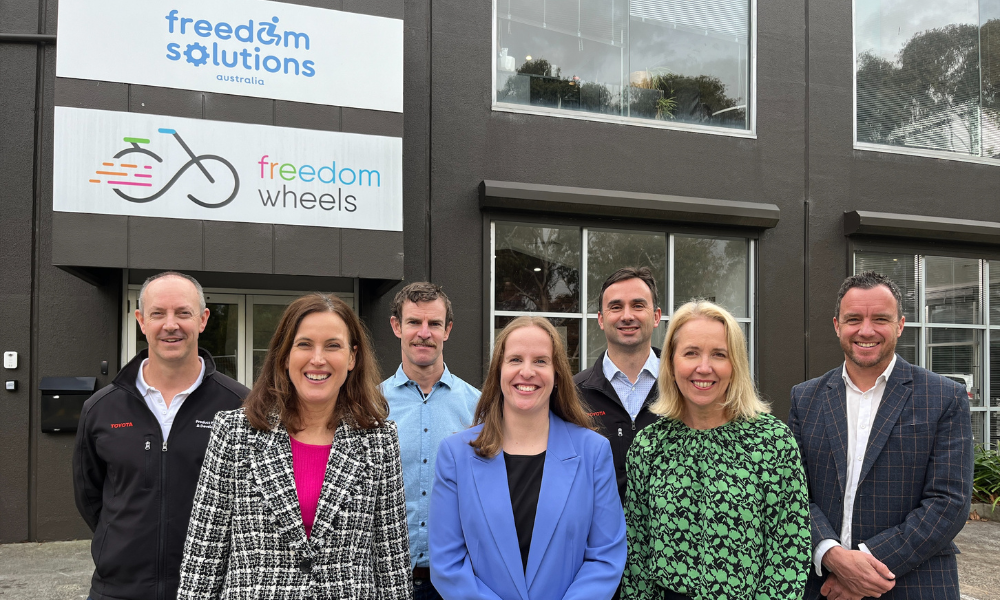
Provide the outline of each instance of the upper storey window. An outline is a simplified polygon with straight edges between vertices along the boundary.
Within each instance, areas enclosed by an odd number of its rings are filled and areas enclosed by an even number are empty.
[[[495,67],[494,108],[563,116],[730,133],[753,132],[753,2],[746,0],[495,0]]]
[[[1000,159],[1000,0],[855,0],[856,144],[862,148],[884,150],[890,146],[901,152],[971,160]]]

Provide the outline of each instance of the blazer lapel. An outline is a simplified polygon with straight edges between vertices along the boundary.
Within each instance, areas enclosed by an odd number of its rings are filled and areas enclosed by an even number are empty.
[[[295,484],[290,443],[288,433],[282,426],[278,425],[272,431],[255,431],[255,436],[251,443],[254,449],[250,457],[250,466],[257,488],[275,520],[279,536],[294,550],[302,549],[307,544]]]
[[[334,518],[343,504],[350,499],[357,486],[364,481],[365,463],[357,458],[369,456],[368,441],[359,431],[342,421],[336,432],[325,474],[323,485],[318,502],[314,524],[309,540],[318,541],[323,539],[333,531]]]
[[[846,388],[843,379],[835,375],[828,385],[825,401],[824,413],[826,424],[826,435],[830,445],[836,467],[841,493],[846,489],[847,478],[846,451],[848,439],[847,425]]]
[[[580,461],[567,429],[566,423],[550,412],[550,427],[542,481],[540,489],[525,576],[527,589],[530,589],[545,553],[548,548],[567,501]]]
[[[488,459],[474,454],[471,463],[477,492],[490,530],[514,585],[523,600],[529,600],[513,516],[505,464],[502,453]]]
[[[909,364],[900,357],[897,357],[895,366],[886,383],[886,388],[873,421],[862,467],[859,478],[859,482],[865,479],[888,440],[889,435],[899,418],[899,414],[912,396],[912,371]]]

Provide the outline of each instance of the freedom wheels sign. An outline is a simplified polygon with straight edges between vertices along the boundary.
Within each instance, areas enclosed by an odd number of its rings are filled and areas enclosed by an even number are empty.
[[[276,2],[169,0],[103,0],[97,4],[83,0],[59,0],[57,76],[62,77],[139,84],[395,112],[403,111],[403,22],[399,20]]]
[[[330,132],[85,109],[55,107],[54,210],[68,212],[402,231],[402,138]]]

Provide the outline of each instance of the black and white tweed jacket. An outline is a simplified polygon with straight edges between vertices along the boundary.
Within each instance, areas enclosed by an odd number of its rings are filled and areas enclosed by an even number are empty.
[[[404,496],[397,432],[394,421],[366,431],[341,422],[336,432],[310,538],[305,535],[294,479],[289,434],[279,425],[269,432],[252,429],[241,409],[217,414],[195,497],[181,568],[178,600],[231,599],[336,599],[379,600],[412,598],[412,590]]]

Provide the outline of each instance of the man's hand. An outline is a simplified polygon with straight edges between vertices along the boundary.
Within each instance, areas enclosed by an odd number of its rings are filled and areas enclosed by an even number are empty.
[[[839,581],[835,573],[830,572],[828,575],[821,589],[821,594],[831,600],[861,600],[863,596],[856,595],[849,592],[846,589]]]
[[[838,546],[832,548],[823,556],[822,563],[836,575],[836,583],[831,585],[837,585],[849,594],[846,598],[856,597],[879,597],[893,588],[895,584],[895,577],[883,563],[868,553],[856,550],[848,550]]]

